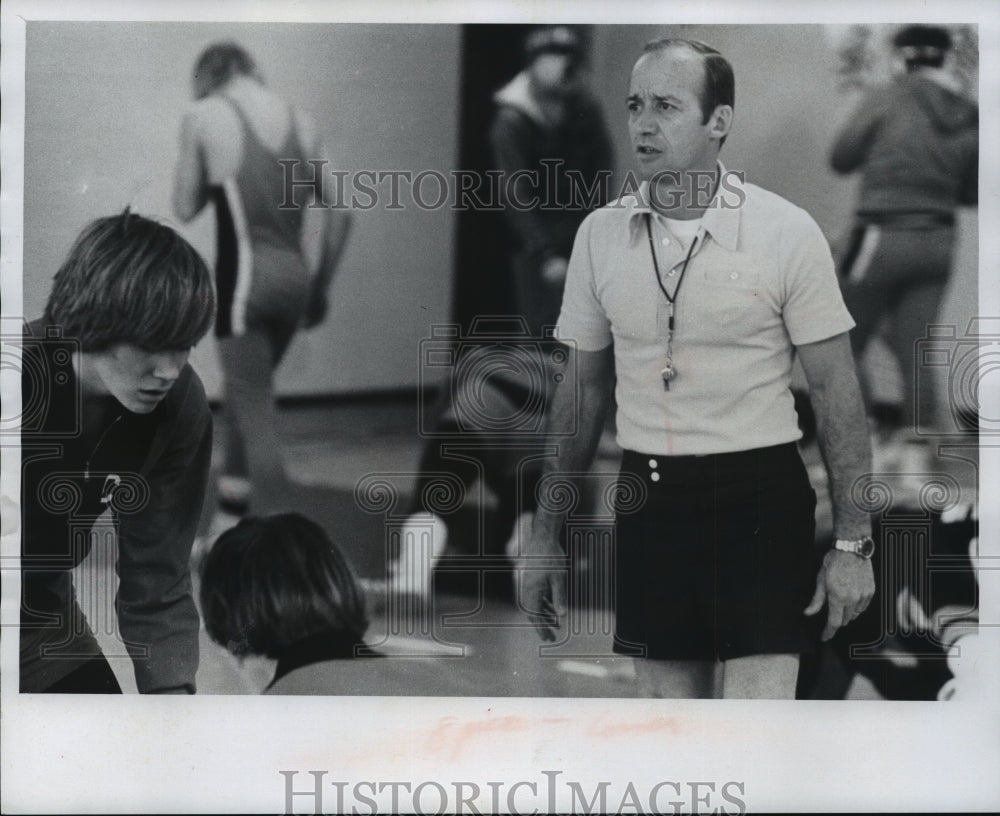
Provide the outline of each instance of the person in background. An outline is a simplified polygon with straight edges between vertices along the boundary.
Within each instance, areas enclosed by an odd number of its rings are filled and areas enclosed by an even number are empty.
[[[190,350],[210,329],[215,313],[215,297],[210,272],[196,251],[171,228],[126,210],[122,214],[95,220],[82,231],[55,277],[43,318],[26,325],[23,348],[21,448],[22,592],[20,631],[20,692],[121,693],[121,688],[77,601],[71,571],[89,555],[109,514],[117,534],[117,595],[97,595],[93,601],[116,614],[120,639],[132,660],[140,693],[195,693],[199,620],[192,593],[189,559],[208,480],[212,447],[212,417],[201,381],[187,361]]]
[[[611,145],[601,108],[584,82],[582,73],[583,45],[575,29],[565,26],[537,28],[525,38],[526,67],[494,94],[496,110],[489,135],[495,167],[503,173],[501,189],[505,192],[504,218],[510,242],[512,279],[519,313],[524,317],[533,336],[539,336],[543,328],[556,325],[567,265],[576,231],[586,214],[606,202],[613,165]]]
[[[963,95],[951,67],[952,40],[947,28],[916,24],[900,29],[892,41],[898,76],[890,85],[871,89],[849,115],[833,145],[830,160],[835,172],[860,174],[860,190],[851,239],[838,266],[845,304],[856,322],[850,341],[859,360],[886,317],[891,323],[887,339],[901,369],[903,388],[901,425],[885,434],[912,448],[915,454],[903,460],[929,465],[924,447],[913,431],[918,415],[922,425],[933,428],[938,410],[932,388],[916,388],[914,349],[935,319],[950,274],[955,243],[957,206],[975,204],[978,199],[978,107]]]
[[[216,270],[219,310],[215,330],[225,381],[224,412],[228,432],[219,495],[221,508],[237,515],[250,509],[258,513],[289,506],[288,484],[282,458],[272,379],[298,328],[319,325],[328,309],[328,288],[342,255],[351,219],[345,211],[322,206],[319,175],[329,172],[328,166],[308,163],[327,158],[315,123],[266,86],[251,56],[236,43],[224,42],[209,46],[196,61],[193,80],[195,101],[183,118],[173,195],[174,211],[183,222],[190,221],[210,203],[214,205],[218,233]],[[313,179],[312,190],[301,179]]]
[[[588,213],[605,203],[613,165],[611,146],[601,109],[585,83],[582,71],[583,45],[577,32],[566,25],[534,28],[524,41],[525,67],[493,95],[496,108],[489,135],[493,165],[501,174],[503,216],[510,259],[510,280],[517,312],[507,321],[491,318],[481,322],[499,327],[494,336],[480,344],[472,337],[464,345],[455,367],[458,372],[475,372],[475,376],[453,376],[436,408],[436,435],[424,445],[410,514],[414,524],[401,536],[405,545],[426,524],[433,530],[432,560],[447,552],[451,520],[430,511],[422,499],[436,474],[453,473],[467,490],[479,476],[477,466],[441,454],[447,443],[479,445],[483,480],[497,501],[490,530],[499,533],[481,544],[489,553],[503,547],[508,558],[515,555],[534,508],[534,487],[541,470],[533,461],[523,465],[517,444],[538,443],[537,434],[516,435],[513,428],[498,429],[496,417],[518,417],[520,412],[544,414],[548,389],[542,379],[558,375],[547,353],[541,355],[544,373],[522,358],[525,340],[550,337],[558,315],[567,263],[577,228]],[[430,587],[410,580],[411,575],[428,576],[426,565],[411,562],[407,549],[390,555],[390,569],[402,578],[401,585],[425,595]]]

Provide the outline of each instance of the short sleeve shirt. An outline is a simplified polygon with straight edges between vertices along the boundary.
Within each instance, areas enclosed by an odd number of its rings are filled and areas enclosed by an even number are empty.
[[[672,234],[665,220],[653,211],[650,218],[652,242],[647,238],[648,191],[645,186],[588,216],[579,229],[569,265],[557,334],[581,351],[598,351],[614,343],[618,441],[623,448],[656,455],[696,455],[754,449],[797,440],[801,436],[790,388],[795,346],[816,342],[849,331],[855,323],[844,305],[827,240],[806,211],[720,167],[721,183],[704,217],[686,270],[680,275],[690,243]],[[675,298],[671,359],[677,375],[666,389],[661,374],[667,359],[669,303],[658,283],[651,252],[655,251],[663,287]]]

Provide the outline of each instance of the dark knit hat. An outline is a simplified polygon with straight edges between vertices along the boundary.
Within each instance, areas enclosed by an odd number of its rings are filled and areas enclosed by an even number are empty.
[[[893,40],[893,45],[897,48],[905,48],[924,49],[942,52],[949,50],[952,45],[952,38],[947,29],[938,26],[924,25],[912,25],[899,30]]]
[[[525,51],[529,61],[542,54],[554,53],[561,54],[579,55],[582,45],[578,34],[571,28],[567,26],[552,26],[537,29],[530,33],[525,40]]]

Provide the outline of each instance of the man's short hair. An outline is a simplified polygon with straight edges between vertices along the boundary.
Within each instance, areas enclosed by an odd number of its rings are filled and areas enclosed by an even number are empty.
[[[129,343],[149,351],[191,349],[206,333],[214,321],[216,300],[211,274],[198,252],[172,228],[126,210],[119,215],[97,219],[84,228],[55,277],[45,312],[46,323],[61,328],[64,336],[78,339],[82,351],[100,353],[119,343]]]
[[[718,50],[700,41],[682,38],[662,38],[648,42],[643,50],[642,54],[657,53],[676,47],[687,48],[701,55],[704,67],[704,80],[699,96],[699,101],[703,117],[702,124],[707,123],[714,110],[721,104],[735,108],[735,80],[732,65]],[[726,140],[722,137],[720,144]]]
[[[952,46],[952,38],[947,29],[938,26],[922,25],[910,25],[897,32],[893,39],[893,46],[900,51],[909,71],[922,67],[942,67],[945,56]]]
[[[209,95],[237,75],[250,76],[263,84],[263,79],[253,59],[245,49],[235,42],[227,41],[213,44],[204,50],[195,63],[194,73],[195,97],[201,99]]]
[[[368,625],[363,595],[343,554],[317,523],[297,512],[263,517],[247,517],[218,538],[202,565],[200,597],[205,626],[211,638],[235,655],[256,654],[278,659],[284,650],[296,642],[314,635],[340,633],[360,643]]]

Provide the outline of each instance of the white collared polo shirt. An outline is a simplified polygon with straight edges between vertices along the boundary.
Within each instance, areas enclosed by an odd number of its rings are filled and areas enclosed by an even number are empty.
[[[795,346],[817,342],[850,330],[855,325],[843,302],[829,246],[817,224],[806,211],[775,194],[751,184],[733,185],[730,176],[705,212],[686,271],[681,274],[690,240],[675,236],[661,217],[651,214],[652,242],[647,239],[648,190],[644,184],[637,195],[629,195],[589,215],[578,230],[568,271],[557,331],[559,339],[573,341],[579,351],[598,351],[614,343],[618,443],[626,449],[657,455],[708,454],[752,449],[794,441],[801,437],[790,387]],[[661,373],[666,361],[669,304],[657,281],[651,250],[655,252],[664,287],[676,299],[672,359],[677,375],[665,389]]]

